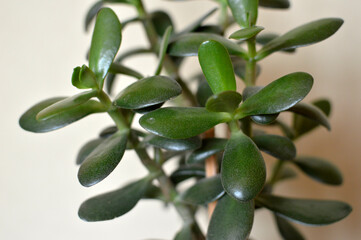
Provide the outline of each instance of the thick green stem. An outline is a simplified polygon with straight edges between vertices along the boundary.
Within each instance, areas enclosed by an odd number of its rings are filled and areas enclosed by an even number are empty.
[[[256,77],[256,61],[254,58],[256,54],[256,47],[255,38],[250,38],[252,39],[247,40],[248,50],[248,55],[249,59],[247,61],[246,65],[245,82],[247,86],[253,86],[255,85]]]

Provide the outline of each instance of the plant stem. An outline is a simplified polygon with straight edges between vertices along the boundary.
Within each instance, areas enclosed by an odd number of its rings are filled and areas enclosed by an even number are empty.
[[[278,179],[280,173],[285,162],[286,161],[278,160],[275,166],[274,167],[271,178],[270,177],[269,185],[272,186],[275,184]]]
[[[248,55],[249,59],[247,61],[246,65],[245,82],[247,86],[253,86],[255,85],[256,77],[256,61],[254,58],[256,54],[256,49],[255,44],[256,46],[255,39],[256,38],[252,38],[248,40],[247,39],[248,51]]]

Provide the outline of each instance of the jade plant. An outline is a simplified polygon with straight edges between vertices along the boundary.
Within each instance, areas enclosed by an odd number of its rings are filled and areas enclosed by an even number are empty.
[[[42,133],[56,130],[94,113],[107,113],[115,124],[106,128],[81,148],[76,159],[79,166],[78,177],[81,186],[91,187],[109,176],[116,167],[122,167],[121,161],[125,151],[134,151],[147,169],[149,174],[120,188],[89,199],[82,203],[78,213],[80,218],[86,221],[103,221],[121,217],[145,199],[155,199],[175,208],[183,221],[183,226],[173,237],[177,240],[205,240],[248,239],[252,228],[255,212],[263,207],[274,214],[275,223],[283,239],[292,240],[305,239],[292,222],[315,226],[330,224],[345,218],[351,211],[351,207],[343,201],[290,198],[272,194],[277,184],[304,174],[316,181],[330,185],[341,185],[342,175],[336,166],[319,157],[300,155],[296,150],[294,142],[318,127],[331,128],[328,119],[331,109],[330,101],[322,97],[310,103],[301,102],[311,90],[314,79],[310,74],[303,72],[290,73],[276,80],[270,79],[267,86],[256,86],[256,79],[261,72],[260,61],[277,52],[294,53],[297,48],[320,42],[334,34],[344,22],[338,18],[326,18],[303,24],[281,35],[277,35],[257,25],[258,7],[284,9],[290,8],[289,0],[215,0],[219,7],[201,16],[192,24],[181,30],[176,30],[169,14],[163,11],[147,12],[141,0],[103,0],[96,3],[91,7],[86,17],[85,25],[87,30],[95,22],[87,64],[74,68],[71,82],[80,92],[72,97],[53,97],[40,102],[30,108],[20,117],[20,126],[27,131]],[[122,39],[122,29],[138,23],[143,26],[149,41],[149,48],[125,49],[118,54]],[[124,65],[124,61],[130,57],[140,57],[146,54],[153,54],[159,59],[154,65],[154,75],[144,76],[140,65],[137,71]],[[114,11],[103,5],[108,3],[132,6],[136,9],[137,17],[120,21]],[[182,64],[187,57],[198,57],[200,73],[188,79],[184,79]],[[206,232],[201,230],[195,217],[196,211],[208,206],[210,220]],[[119,75],[131,76],[136,80],[120,92],[113,95],[115,83]],[[261,151],[277,159],[272,170],[267,172],[265,162]],[[170,161],[178,167],[170,174],[166,174],[164,164]],[[214,127],[221,124],[225,125],[223,137],[215,136]],[[219,21],[215,24],[204,23],[213,14],[219,14]],[[292,123],[282,120],[285,111],[293,116]],[[192,184],[186,189],[179,187],[185,180]],[[279,135],[266,133],[271,128],[278,129]],[[238,30],[230,34],[226,30],[237,25]],[[137,114],[141,115],[139,125],[134,120]]]

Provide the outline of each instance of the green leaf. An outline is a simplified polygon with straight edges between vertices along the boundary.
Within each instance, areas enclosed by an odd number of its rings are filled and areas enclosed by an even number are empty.
[[[214,94],[229,90],[236,91],[236,83],[232,64],[228,53],[225,47],[221,43],[214,41],[209,41],[203,42],[199,48],[199,52],[198,55],[200,64],[203,72]]]
[[[141,114],[145,114],[160,108],[164,105],[164,102],[161,103],[147,107],[144,108],[134,109],[131,111]]]
[[[168,27],[172,27],[174,30],[174,25],[170,16],[166,12],[162,11],[155,11],[150,14],[150,19],[152,22],[156,32],[159,37],[165,36],[164,35]]]
[[[279,115],[279,113],[275,113],[277,114],[269,114],[257,115],[251,116],[251,119],[256,123],[262,125],[267,125],[272,123],[276,120]]]
[[[117,126],[111,126],[109,127],[108,127],[104,129],[99,133],[99,137],[103,138],[107,138],[109,137],[118,131],[118,130]]]
[[[84,64],[81,68],[79,67],[75,68],[72,77],[72,85],[80,89],[90,89],[88,88],[98,89],[98,87],[95,74],[85,65]]]
[[[290,3],[289,0],[259,0],[259,6],[269,8],[286,9],[290,7]]]
[[[318,158],[314,157],[298,157],[293,161],[292,162],[298,167],[306,174],[315,180],[320,182],[323,183],[331,185],[341,185],[343,181],[342,175],[338,168],[333,164],[330,162],[323,159]]]
[[[22,115],[19,121],[20,126],[25,130],[32,132],[38,133],[42,133],[52,131],[63,127],[83,118],[88,115],[94,113],[104,112],[105,110],[102,104],[96,101],[91,100],[83,104],[68,110],[60,113],[54,116],[42,121],[37,121],[36,117],[39,112],[55,103],[65,99],[64,97],[58,97],[45,100],[34,105]]]
[[[193,150],[199,148],[201,145],[201,140],[198,136],[190,138],[184,139],[171,139],[158,136],[154,135],[151,134],[143,140],[143,143],[149,144],[153,146],[161,148],[172,151],[184,151]]]
[[[258,12],[258,0],[227,0],[233,16],[235,20],[240,26],[245,28],[249,27],[254,26],[257,20]]]
[[[250,97],[254,95],[260,91],[260,90],[264,88],[263,86],[249,86],[245,88],[244,89],[242,93],[243,97],[243,101],[245,101]]]
[[[289,74],[274,81],[268,85],[252,96],[246,99],[237,111],[236,118],[240,119],[247,116],[255,115],[268,114],[272,114],[280,112],[286,110],[290,108],[300,101],[308,94],[311,89],[313,84],[313,80],[312,76],[306,73],[300,72]]]
[[[109,72],[113,73],[114,74],[122,74],[133,77],[137,79],[141,79],[145,77],[140,73],[119,63],[113,62],[110,67]]]
[[[163,137],[175,139],[180,139],[189,138],[197,135],[202,133],[220,123],[226,122],[231,120],[231,116],[227,113],[221,113],[209,112],[204,108],[199,108],[191,107],[187,108],[177,107],[168,107],[166,108],[161,108],[142,116],[140,119],[140,125],[145,129],[150,132]]]
[[[256,36],[256,42],[263,46],[267,44],[273,40],[274,39],[278,37],[279,37],[279,35],[274,33],[266,33],[262,34],[262,33]],[[286,49],[280,50],[280,51],[288,53],[292,53],[296,52],[296,49],[294,48],[288,48],[290,49]]]
[[[94,97],[98,95],[98,91],[96,90],[89,90],[91,91],[82,92],[78,94],[71,97],[66,98],[55,103],[47,107],[42,110],[35,116],[38,121],[42,121],[53,117],[62,113],[70,110],[80,105],[82,105],[89,101],[92,97]]]
[[[285,160],[293,160],[296,156],[296,148],[292,141],[288,138],[276,135],[257,135],[259,136],[254,136],[252,139],[255,143],[259,149],[265,152],[278,159]]]
[[[231,58],[235,74],[240,78],[243,80],[245,79],[246,69],[246,61],[240,58],[236,57],[233,57]],[[261,68],[259,64],[256,64],[256,77],[258,77],[259,76],[261,72]]]
[[[299,199],[293,198],[288,198],[269,195],[263,195],[256,198],[256,203],[274,212],[280,216],[296,222],[314,226],[325,225],[333,223],[339,221],[347,216],[352,210],[351,206],[346,203],[338,201],[328,200]]]
[[[304,103],[298,103],[288,110],[289,111],[293,112],[315,121],[320,124],[327,128],[329,130],[331,130],[330,124],[326,115],[317,107],[316,106]]]
[[[247,136],[241,132],[233,132],[225,148],[221,168],[221,173],[222,183],[227,193],[236,199],[243,201],[248,201],[253,199],[262,189],[264,185],[266,177],[266,170],[264,160],[255,143]]]
[[[170,178],[173,184],[176,185],[181,182],[188,179],[193,177],[200,178],[204,178],[205,176],[205,172],[204,167],[200,166],[196,166],[192,165],[194,166],[183,166],[174,171],[171,175]]]
[[[119,107],[127,109],[138,109],[147,107],[162,103],[181,94],[182,89],[178,83],[174,80],[168,77],[164,76],[152,76],[140,80],[130,85],[117,95],[114,101],[114,104]]]
[[[97,18],[93,34],[89,57],[89,67],[95,74],[98,82],[99,88],[102,88],[104,79],[107,74],[110,67],[120,46],[121,40],[122,39],[121,32],[121,25],[115,13],[111,9],[107,8],[104,8],[99,11]]]
[[[254,205],[253,201],[243,202],[238,201],[232,198],[226,194],[226,195],[219,200],[216,207],[209,224],[208,229],[207,239],[210,240],[230,239],[239,240],[247,240],[250,234],[252,228],[254,216]]]
[[[96,16],[99,11],[103,6],[104,5],[103,1],[99,1],[92,5],[92,6],[88,11],[86,16],[85,23],[85,30],[87,31],[91,22]]]
[[[197,27],[194,31],[194,32],[205,33],[212,33],[218,35],[222,35],[223,33],[223,31],[221,27],[217,25],[209,24],[207,25],[205,25]]]
[[[325,18],[308,23],[294,29],[281,36],[274,39],[267,44],[257,53],[256,60],[260,60],[274,52],[279,51],[285,49],[296,48],[305,46],[319,42],[331,36],[340,28],[343,23],[343,20],[338,18]]]
[[[193,224],[188,224],[186,223],[182,228],[176,235],[174,239],[175,240],[193,240],[204,239],[204,237],[202,233],[200,231],[198,227],[197,225],[197,227]]]
[[[213,93],[208,83],[205,79],[199,82],[198,88],[196,93],[196,97],[198,102],[201,107],[205,107],[207,101],[209,97],[210,97],[214,94]],[[203,77],[203,74],[202,75]]]
[[[123,131],[119,131],[108,138],[91,152],[90,154],[84,161],[80,167],[78,173],[78,177],[79,181],[83,186],[88,187],[92,186],[98,183],[104,179],[114,170],[121,160],[126,148],[128,135],[128,129]]]
[[[172,26],[169,26],[166,30],[164,34],[160,45],[158,58],[159,60],[159,62],[155,72],[155,75],[159,75],[161,72],[163,65],[164,60],[168,46],[170,37],[172,33]]]
[[[78,154],[76,158],[76,164],[79,165],[83,163],[83,162],[96,147],[101,144],[104,140],[105,139],[99,138],[98,139],[94,139],[89,141],[83,146],[81,148],[78,153]]]
[[[235,91],[225,91],[214,95],[210,97],[206,103],[206,108],[208,111],[215,112],[227,112],[232,113],[237,109],[239,105],[242,100],[242,95]]]
[[[215,138],[210,138],[208,139],[204,139],[202,142],[202,147],[196,150],[189,156],[187,160],[187,164],[190,164],[203,163],[206,159],[215,154],[223,151],[226,145],[228,140],[227,139]]]
[[[134,182],[133,182],[120,189],[97,196],[89,199],[82,203],[79,209],[78,214],[81,219],[87,221],[91,222],[98,221],[110,220],[123,215],[130,211],[138,202],[142,198],[148,187],[151,179],[145,178]]]
[[[305,240],[305,239],[299,231],[290,223],[285,219],[276,215],[275,214],[276,223],[279,231],[284,240]]]
[[[219,175],[216,176],[202,179],[195,184],[180,195],[179,199],[184,202],[195,205],[202,205],[207,204],[216,200],[220,198],[225,192],[222,185],[221,180]]]
[[[263,30],[264,30],[264,28],[259,26],[253,26],[251,27],[242,29],[235,32],[230,35],[229,38],[238,40],[243,41],[251,38],[255,36]]]
[[[247,55],[243,49],[235,43],[221,36],[215,34],[207,33],[189,33],[180,36],[172,40],[168,48],[168,54],[172,56],[182,57],[197,56],[198,54],[198,50],[201,44],[206,41],[212,40],[216,41],[220,43],[228,50],[229,54],[239,56],[247,60]]]

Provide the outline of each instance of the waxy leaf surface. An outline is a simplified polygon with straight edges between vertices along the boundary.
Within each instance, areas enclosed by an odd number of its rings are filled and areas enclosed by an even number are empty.
[[[76,164],[78,165],[82,164],[82,163],[96,147],[101,144],[104,140],[105,139],[99,138],[98,139],[94,139],[89,141],[83,146],[81,148],[78,153],[76,160]]]
[[[258,0],[227,0],[233,16],[236,22],[242,27],[246,28],[255,25],[256,21],[257,21],[258,11]]]
[[[255,136],[251,139],[254,141],[258,148],[276,158],[283,160],[293,160],[296,156],[296,148],[292,141],[288,138],[276,135],[270,135],[266,134],[268,135],[261,135]]]
[[[322,225],[330,224],[338,221],[346,217],[352,210],[351,206],[346,203],[338,201],[330,200],[322,200],[304,199],[288,198],[269,195],[263,195],[256,198],[256,203],[274,212],[278,215],[294,221],[300,223],[317,226]]]
[[[149,137],[145,138],[143,142],[154,146],[157,147],[172,151],[182,151],[193,150],[199,148],[201,145],[201,140],[198,136],[190,138],[182,139],[170,139],[155,135],[150,135]]]
[[[83,67],[78,67],[74,69],[72,77],[72,85],[80,89],[90,89],[88,88],[98,89],[98,85],[97,83],[95,74],[85,65],[81,66]]]
[[[203,166],[196,166],[192,165],[194,166],[183,166],[174,171],[171,175],[170,178],[173,184],[178,184],[178,183],[193,177],[200,178],[204,178],[205,176],[205,171]]]
[[[241,41],[249,39],[255,36],[265,28],[258,26],[252,26],[254,27],[245,28],[237,31],[231,34],[229,38],[239,40]]]
[[[243,202],[238,201],[234,199],[226,194],[226,195],[219,200],[216,207],[209,224],[207,236],[207,240],[218,240],[222,239],[247,240],[250,234],[252,228],[254,216],[254,205],[253,201]]]
[[[259,0],[259,6],[269,8],[286,9],[290,7],[290,4],[289,0]]]
[[[152,22],[156,32],[159,37],[162,37],[166,31],[167,28],[171,26],[173,29],[174,27],[174,25],[170,16],[166,12],[162,11],[155,11],[150,14],[150,19]]]
[[[284,240],[305,240],[305,239],[299,231],[290,223],[285,219],[276,215],[275,214],[276,223],[279,231]]]
[[[210,97],[214,94],[213,93],[207,81],[204,79],[199,82],[198,88],[196,94],[196,96],[198,103],[201,107],[205,107],[207,101],[209,97]]]
[[[230,120],[230,115],[227,113],[220,113],[210,112],[203,108],[198,108],[168,107],[159,109],[142,116],[140,119],[140,125],[145,129],[150,132],[155,134],[161,136],[168,138],[179,139],[189,138],[197,135],[202,133],[216,125],[220,123],[226,122]]]
[[[124,130],[116,133],[102,142],[100,145],[95,148],[83,162],[79,169],[78,173],[78,177],[79,181],[83,186],[88,187],[98,183],[104,179],[114,170],[121,160],[125,151],[127,145],[128,131]]]
[[[227,139],[215,138],[211,138],[207,139],[202,140],[202,147],[196,150],[191,154],[187,160],[187,164],[203,163],[206,159],[215,154],[223,151],[226,145],[228,140]]]
[[[222,183],[226,192],[234,198],[243,201],[247,201],[251,200],[258,195],[258,194],[262,189],[265,183],[266,175],[265,163],[261,154],[254,142],[246,135],[240,132],[234,132],[226,145],[221,166],[221,175]]]
[[[79,209],[78,214],[80,218],[84,220],[89,222],[110,220],[123,215],[130,211],[137,203],[143,196],[147,189],[151,181],[147,178],[145,178],[127,185],[123,188],[94,197],[89,199],[82,203]]]
[[[327,117],[323,112],[322,110],[321,110],[317,107],[313,105],[304,103],[299,103],[297,104],[288,110],[290,111],[303,116],[317,122],[325,127],[329,130],[331,129],[330,124]]]
[[[239,105],[242,100],[242,95],[235,91],[225,91],[214,95],[210,97],[206,103],[206,108],[208,111],[215,112],[227,112],[232,113],[237,109]]]

